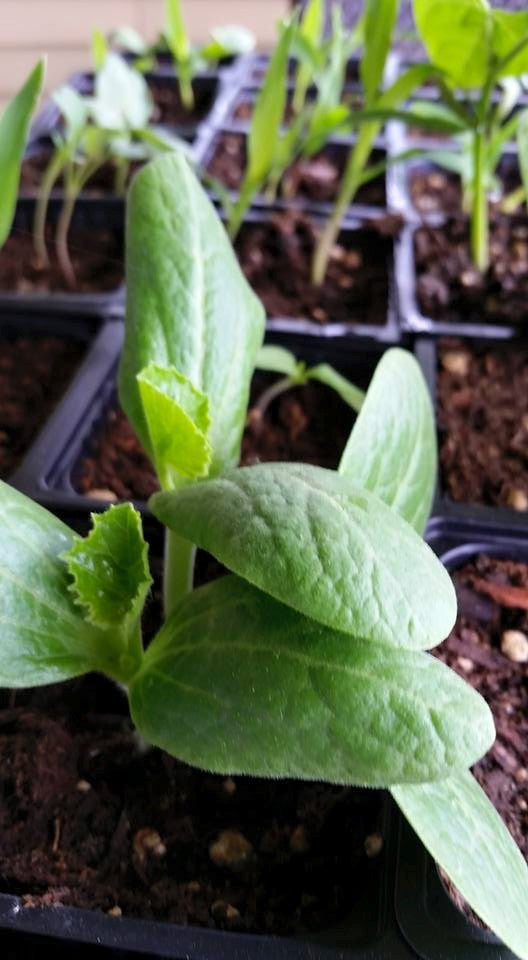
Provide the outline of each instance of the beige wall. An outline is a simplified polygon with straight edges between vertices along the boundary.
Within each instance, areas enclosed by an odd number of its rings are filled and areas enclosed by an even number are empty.
[[[20,84],[40,53],[48,53],[47,91],[54,88],[73,70],[89,66],[89,43],[92,28],[97,26],[106,31],[124,24],[133,26],[147,37],[154,37],[159,30],[163,20],[163,0],[0,0],[0,103]],[[276,21],[286,13],[288,0],[183,0],[186,19],[191,37],[195,40],[204,39],[210,27],[224,23],[241,23],[254,30],[262,47],[269,45],[274,38]]]

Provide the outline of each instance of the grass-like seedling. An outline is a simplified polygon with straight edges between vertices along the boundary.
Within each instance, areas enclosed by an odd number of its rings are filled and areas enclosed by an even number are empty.
[[[167,530],[163,574],[164,624],[146,649],[142,642],[141,613],[152,582],[139,514],[127,503],[96,516],[89,536],[81,539],[55,517],[5,484],[0,485],[2,560],[0,567],[0,684],[11,688],[47,684],[97,670],[118,681],[127,693],[132,721],[145,740],[196,766],[225,774],[306,778],[389,789],[430,850],[474,908],[523,960],[528,959],[528,868],[506,828],[468,769],[492,744],[495,728],[487,704],[470,686],[426,651],[446,637],[457,615],[455,593],[447,572],[422,539],[434,488],[436,460],[435,426],[428,390],[413,356],[399,349],[386,351],[376,370],[337,471],[284,462],[238,468],[250,381],[264,333],[264,311],[241,274],[226,234],[182,153],[157,159],[138,174],[129,193],[127,227],[127,315],[119,379],[120,401],[157,470],[162,491],[151,498],[150,508]],[[193,590],[195,547],[211,552],[232,573]]]
[[[44,60],[40,60],[18,92],[7,105],[0,116],[0,182],[1,186],[0,207],[0,246],[4,243],[10,231],[15,209],[19,183],[21,162],[26,144],[30,122],[43,84],[45,68]]]

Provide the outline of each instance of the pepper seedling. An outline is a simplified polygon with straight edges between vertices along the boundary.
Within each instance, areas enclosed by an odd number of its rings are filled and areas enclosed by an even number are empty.
[[[0,181],[2,188],[0,207],[0,247],[5,242],[11,228],[17,200],[21,163],[28,135],[29,127],[43,83],[45,71],[45,61],[41,58],[21,88],[4,109],[0,117]]]
[[[163,582],[165,621],[146,650],[141,638],[141,614],[151,582],[140,517],[131,504],[116,505],[94,518],[93,530],[83,539],[47,511],[7,485],[0,484],[0,522],[3,556],[0,568],[0,683],[8,687],[34,687],[97,670],[120,682],[128,698],[132,721],[146,741],[200,768],[224,774],[304,778],[390,789],[411,823],[479,915],[522,959],[528,959],[528,868],[504,824],[468,770],[494,741],[494,726],[488,706],[473,688],[426,651],[446,637],[456,617],[456,596],[449,575],[422,538],[433,495],[436,464],[435,425],[428,391],[415,359],[402,349],[387,350],[377,367],[337,471],[284,462],[237,468],[251,377],[264,332],[264,311],[241,273],[226,234],[183,154],[178,152],[159,158],[136,175],[130,191],[127,224],[127,311],[119,380],[120,401],[158,472],[161,489],[149,502],[154,515],[167,527]],[[193,590],[195,547],[209,551],[232,572]]]
[[[64,199],[57,223],[55,241],[58,262],[68,287],[73,290],[77,283],[69,251],[68,236],[75,205],[82,190],[104,164],[109,164],[114,167],[116,192],[123,196],[132,163],[144,162],[160,152],[171,150],[178,141],[150,125],[153,105],[145,79],[116,54],[107,51],[102,35],[96,32],[93,42],[95,70],[93,95],[82,95],[69,85],[62,86],[52,95],[62,117],[62,125],[51,134],[53,147],[49,162],[43,174],[36,202],[33,232],[35,253],[41,268],[49,265],[45,233],[50,195],[59,178],[63,178]]]
[[[472,259],[477,270],[485,272],[489,265],[489,224],[488,195],[495,182],[495,173],[506,141],[515,136],[525,111],[510,114],[521,91],[521,85],[510,82],[528,72],[528,13],[507,11],[491,7],[486,0],[414,0],[414,14],[418,31],[434,67],[441,72],[440,91],[444,116],[463,134],[458,150],[435,151],[434,159],[461,175],[466,206],[470,209],[470,242]],[[498,84],[506,82],[501,97],[494,97]],[[419,109],[423,116],[427,116],[427,106],[421,105]],[[461,100],[456,91],[463,91],[467,96]]]

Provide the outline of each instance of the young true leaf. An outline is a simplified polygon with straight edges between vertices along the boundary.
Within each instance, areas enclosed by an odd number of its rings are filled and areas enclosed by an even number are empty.
[[[151,363],[137,377],[141,399],[149,436],[149,452],[154,463],[163,489],[175,489],[187,482],[208,475],[211,459],[211,447],[209,439],[210,419],[208,398],[194,387],[190,380],[173,368],[166,368]]]
[[[242,274],[219,219],[192,171],[185,156],[177,151],[157,159],[137,175],[129,193],[127,228],[127,319],[119,382],[121,402],[146,448],[151,449],[150,434],[136,376],[151,362],[163,367],[173,367],[190,380],[196,389],[208,397],[211,422],[209,437],[212,449],[211,476],[237,463],[248,401],[250,379],[264,330],[264,311]]]
[[[461,771],[440,782],[398,786],[392,789],[394,798],[424,844],[474,910],[521,960],[528,960],[528,870],[526,862],[494,807],[469,771]]]
[[[499,61],[498,76],[519,76],[528,72],[528,10],[511,11],[497,9],[492,11],[493,25],[493,52],[495,59]]]
[[[366,395],[359,389],[328,364],[320,364],[307,370],[307,378],[319,381],[332,389],[350,406],[356,411],[360,411]]]
[[[114,676],[121,677],[123,652],[118,634],[109,634],[86,622],[69,589],[68,570],[61,557],[73,544],[74,534],[70,529],[43,508],[0,481],[0,524],[2,532],[2,562],[0,566],[0,685],[14,687],[27,687],[48,684],[71,678],[92,670],[102,670]]]
[[[399,0],[366,0],[364,12],[364,25],[363,29],[365,41],[363,56],[360,63],[361,78],[365,95],[365,102],[367,106],[371,105],[378,93],[382,83],[385,65],[398,12]]]
[[[444,71],[452,84],[467,89],[482,86],[486,78],[491,48],[493,28],[492,13],[487,0],[418,0],[414,0],[414,16],[420,36],[434,65]]]
[[[46,62],[41,59],[17,94],[8,104],[0,116],[0,182],[1,186],[0,207],[0,246],[4,243],[10,231],[16,204],[20,174],[20,166],[26,143],[31,118],[42,87]]]
[[[282,602],[324,624],[362,638],[401,647],[428,648],[440,642],[449,633],[456,615],[455,593],[447,572],[414,530],[373,495],[363,490],[349,478],[321,468],[298,464],[263,464],[231,471],[223,477],[187,488],[178,493],[155,494],[149,503],[156,517],[184,538],[209,551],[230,569]]]
[[[263,370],[275,373],[280,373],[290,377],[295,377],[298,369],[298,363],[294,355],[288,350],[280,346],[264,344],[258,352],[255,365],[257,369]]]
[[[186,761],[215,772],[305,778],[380,786],[400,780],[412,782],[439,777],[480,757],[493,740],[494,730],[489,709],[477,693],[438,661],[425,654],[382,647],[335,632],[283,606],[235,576],[224,577],[184,598],[146,653],[143,666],[129,687],[132,717],[143,737]]]
[[[102,68],[96,73],[94,97],[88,100],[95,121],[102,128],[119,131],[141,129],[147,127],[153,110],[153,104],[146,80],[139,72],[128,65],[124,59],[115,53],[111,52],[106,55]]]
[[[385,353],[377,366],[363,405],[341,459],[339,471],[342,475],[349,476],[360,486],[374,493],[395,510],[421,534],[429,517],[436,477],[436,430],[429,392],[417,362],[411,354],[401,349],[392,349]]]
[[[138,619],[152,580],[149,574],[147,545],[143,539],[141,517],[129,502],[117,506],[113,505],[103,514],[92,514],[93,528],[86,538],[76,537],[72,546],[62,556],[72,580],[70,590],[78,604],[83,608],[85,619],[102,628],[120,628]]]

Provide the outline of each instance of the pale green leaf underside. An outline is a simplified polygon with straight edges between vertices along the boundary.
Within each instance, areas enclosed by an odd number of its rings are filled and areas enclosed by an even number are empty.
[[[86,538],[76,537],[70,549],[62,556],[72,580],[70,589],[77,603],[83,608],[85,617],[92,623],[103,628],[110,627],[120,628],[127,619],[139,617],[149,587],[152,582],[149,571],[147,545],[143,537],[140,514],[128,503],[110,506],[106,512],[92,515],[93,528]]]
[[[346,637],[296,613],[236,577],[225,577],[185,597],[146,653],[143,666],[130,686],[131,713],[139,730],[148,741],[197,766],[217,772],[318,779],[337,782],[379,785],[445,776],[452,766],[464,766],[486,750],[495,736],[490,711],[476,692],[429,654],[387,648]]]
[[[424,844],[474,910],[481,918],[521,960],[528,960],[528,867],[523,857],[494,807],[469,771],[463,771],[441,782],[416,785],[402,785],[392,789],[395,800]]]
[[[351,479],[318,467],[298,464],[263,464],[231,471],[225,476],[175,493],[157,494],[149,501],[155,516],[181,536],[209,551],[234,572],[277,599],[324,624],[359,637],[402,647],[429,648],[448,635],[456,617],[456,598],[450,578],[437,558],[410,526],[372,494],[359,488]]]
[[[121,403],[148,452],[152,454],[147,426],[136,376],[151,363],[176,368],[209,398],[211,419],[212,475],[238,462],[254,363],[264,332],[264,311],[241,272],[223,227],[184,155],[178,150],[158,158],[139,172],[129,192],[127,216],[127,315],[119,385]]]
[[[436,479],[436,433],[433,410],[427,386],[416,360],[410,353],[400,349],[392,349],[385,353],[378,365],[341,460],[339,471],[342,475],[349,475],[357,485],[373,492],[411,524],[419,533],[423,533],[430,511]]]
[[[43,508],[0,481],[0,525],[2,549],[2,561],[0,565],[0,686],[24,687],[58,682],[94,669],[112,670],[112,664],[119,653],[117,640],[86,622],[69,589],[70,577],[61,556],[73,543],[74,535],[71,530]]]
[[[152,363],[139,374],[137,378],[148,431],[153,460],[163,489],[174,489],[186,482],[207,475],[211,460],[209,400],[204,394],[196,389],[189,379],[172,367],[166,368]]]

